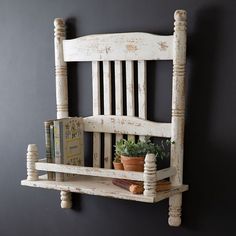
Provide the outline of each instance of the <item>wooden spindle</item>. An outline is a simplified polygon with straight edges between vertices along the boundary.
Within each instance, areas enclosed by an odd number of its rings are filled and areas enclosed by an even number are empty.
[[[71,208],[72,206],[72,204],[71,193],[66,191],[61,191],[61,208]]]
[[[55,67],[56,89],[56,95],[57,113],[57,117],[58,119],[68,117],[68,95],[67,74],[67,66],[64,60],[63,55],[63,41],[65,38],[65,24],[64,20],[60,18],[56,18],[54,21],[54,38],[55,60]],[[68,206],[62,208],[70,208],[72,204],[71,200],[71,196],[69,197],[71,193],[63,191],[61,191],[61,196],[67,196],[63,201],[62,200],[61,206]]]
[[[156,188],[157,176],[156,163],[156,159],[154,154],[147,154],[145,158],[144,171],[144,195],[147,196],[155,196],[156,194]]]
[[[100,94],[100,69],[99,62],[97,61],[93,61],[92,64],[92,77],[93,97],[93,115],[100,115],[101,113]],[[96,132],[94,132],[93,135],[93,166],[96,167],[100,167],[101,165],[101,134]]]
[[[103,75],[104,94],[104,115],[111,115],[112,111],[111,84],[111,63],[108,61],[104,61],[103,64],[103,71],[104,77]],[[112,169],[112,135],[108,133],[105,133],[104,136],[104,168]]]
[[[27,180],[35,181],[38,180],[38,175],[37,171],[35,167],[35,163],[37,162],[38,158],[38,149],[36,144],[29,144],[27,150]]]
[[[175,143],[171,145],[171,166],[176,168],[177,172],[176,175],[170,178],[172,186],[182,185],[183,169],[183,152],[184,130],[184,122],[185,102],[184,79],[185,75],[186,53],[186,24],[187,16],[186,11],[182,10],[176,10],[174,17],[175,21],[174,34],[174,43],[173,67],[172,102],[172,126],[171,135],[172,139]],[[181,223],[181,215],[182,197],[182,193],[170,197],[169,202],[169,217],[168,221],[170,226],[179,226]]]

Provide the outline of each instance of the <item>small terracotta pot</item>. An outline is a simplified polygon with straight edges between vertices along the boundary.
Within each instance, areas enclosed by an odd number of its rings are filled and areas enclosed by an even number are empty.
[[[143,172],[144,170],[144,158],[146,157],[135,157],[121,156],[121,163],[123,163],[124,169],[125,170],[130,171],[134,171]]]
[[[122,163],[120,162],[113,162],[114,169],[117,170],[124,170],[124,167]]]

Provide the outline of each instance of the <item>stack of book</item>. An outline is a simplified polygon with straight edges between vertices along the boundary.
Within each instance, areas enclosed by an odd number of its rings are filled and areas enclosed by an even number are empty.
[[[83,155],[84,155],[83,150],[83,144],[84,140],[83,135],[83,119],[80,117],[73,117],[69,118],[66,118],[54,120],[44,121],[45,135],[46,153],[47,163],[65,164],[70,165],[75,165],[79,166],[84,164],[83,161],[84,160]],[[48,180],[65,181],[73,175],[69,174],[58,173],[54,173],[48,172]]]

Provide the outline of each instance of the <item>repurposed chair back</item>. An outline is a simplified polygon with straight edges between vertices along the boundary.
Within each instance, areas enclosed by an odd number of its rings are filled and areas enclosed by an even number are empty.
[[[175,143],[171,148],[171,155],[172,165],[178,162],[178,171],[182,172],[183,138],[184,116],[184,86],[186,39],[186,16],[184,12],[175,13],[175,23],[174,34],[169,36],[162,36],[145,33],[123,33],[111,34],[91,35],[69,40],[65,40],[65,30],[64,21],[61,19],[55,19],[55,48],[56,70],[57,102],[57,118],[68,117],[67,79],[66,62],[79,61],[92,61],[93,116],[83,118],[85,131],[93,132],[93,167],[100,167],[102,162],[104,163],[104,168],[112,168],[112,134],[115,134],[117,140],[121,139],[125,133],[129,139],[134,139],[136,135],[142,138],[145,136],[151,136],[172,138]],[[147,91],[146,60],[173,60],[172,108],[172,119],[171,123],[160,123],[147,120]],[[134,64],[137,63],[137,74],[138,80],[136,87],[134,82]],[[182,182],[182,173],[176,179],[177,183]],[[102,159],[101,154],[103,149],[104,154]],[[134,91],[135,87],[139,91]],[[138,99],[134,99],[136,95]],[[100,134],[104,132],[104,136]]]

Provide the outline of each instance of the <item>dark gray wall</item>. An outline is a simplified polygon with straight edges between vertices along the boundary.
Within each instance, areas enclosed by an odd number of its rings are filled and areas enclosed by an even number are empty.
[[[173,1],[167,0],[122,0],[118,1],[100,0],[59,0],[50,1],[22,0],[18,1],[8,0],[0,0],[0,9],[0,140],[1,159],[0,170],[0,236],[75,235],[87,236],[94,235],[108,236],[129,235],[159,235],[163,236],[176,235],[186,236],[201,235],[233,235],[235,216],[235,158],[236,82],[236,31],[235,27],[236,17],[236,1],[204,0]],[[62,17],[67,20],[69,37],[95,33],[137,31],[156,33],[171,34],[173,27],[173,11],[182,8],[188,10],[188,103],[187,101],[184,177],[185,183],[190,183],[190,191],[184,195],[183,218],[183,226],[176,229],[167,226],[168,201],[154,205],[83,195],[73,194],[74,209],[70,210],[60,210],[59,192],[40,189],[33,189],[20,186],[20,180],[26,177],[25,156],[27,143],[35,143],[39,144],[40,154],[44,155],[43,121],[56,116],[55,109],[54,61],[53,38],[53,18]],[[167,92],[171,85],[171,66],[169,62],[159,62],[157,71],[150,65],[149,76],[149,101],[156,100],[162,96],[162,100],[154,109],[149,111],[149,117],[168,122],[170,115],[170,93]],[[70,101],[77,98],[80,102],[72,102],[70,108],[71,115],[91,115],[91,93],[90,68],[87,62],[78,67],[74,63],[69,67],[70,83]]]

